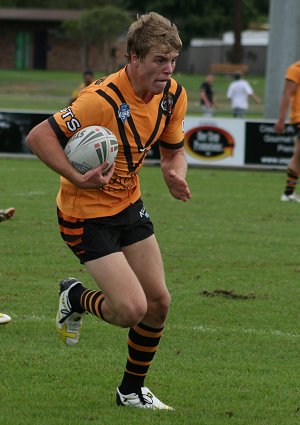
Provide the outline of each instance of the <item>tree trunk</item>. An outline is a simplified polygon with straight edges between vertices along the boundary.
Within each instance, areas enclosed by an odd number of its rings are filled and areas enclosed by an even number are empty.
[[[242,10],[243,6],[243,0],[234,0],[233,3],[234,10],[233,13],[233,25],[234,41],[232,53],[232,62],[235,63],[242,63],[243,61],[243,50],[241,42],[242,28],[242,22],[243,14]]]

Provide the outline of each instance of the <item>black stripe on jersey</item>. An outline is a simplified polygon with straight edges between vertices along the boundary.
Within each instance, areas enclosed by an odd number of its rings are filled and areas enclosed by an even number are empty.
[[[131,153],[130,145],[127,138],[124,127],[118,119],[118,107],[116,103],[110,96],[106,94],[103,90],[100,89],[96,91],[96,93],[105,99],[112,107],[115,113],[117,123],[122,142],[124,146],[124,151],[129,171],[132,172],[135,170],[135,166],[134,166]]]
[[[173,98],[173,102],[172,109],[174,108],[179,97],[182,91],[182,86],[178,83],[177,82],[177,87]],[[168,126],[171,116],[168,116],[166,120],[165,127],[166,128]]]
[[[162,147],[167,149],[174,150],[181,148],[184,146],[184,140],[180,142],[175,144],[171,144],[163,141],[161,140],[159,140],[159,145]]]
[[[143,151],[143,145],[142,145],[140,137],[137,131],[131,115],[127,118],[127,121],[131,129],[134,136],[135,141],[138,147],[139,151]],[[127,104],[126,100],[125,99],[119,89],[115,84],[111,83],[109,83],[108,86],[112,91],[114,91],[121,101],[123,103]]]
[[[159,103],[158,117],[157,115],[157,117],[153,132],[152,133],[150,137],[146,143],[144,147],[141,142],[140,137],[137,131],[133,120],[131,116],[127,119],[127,120],[132,131],[135,139],[135,141],[138,147],[140,152],[141,152],[145,151],[145,147],[146,148],[153,143],[157,134],[158,130],[163,114],[162,115],[162,110]],[[119,98],[123,103],[127,103],[125,99],[120,91],[117,86],[116,87],[113,83],[109,83],[108,86],[109,87],[116,93]],[[164,93],[165,94],[168,90],[170,86],[170,80],[169,80],[165,88]],[[137,165],[135,166],[138,166],[142,161],[144,157],[144,155],[139,161]]]
[[[48,121],[50,125],[55,133],[61,144],[63,148],[65,147],[69,139],[67,138],[55,120],[53,116],[48,117]]]

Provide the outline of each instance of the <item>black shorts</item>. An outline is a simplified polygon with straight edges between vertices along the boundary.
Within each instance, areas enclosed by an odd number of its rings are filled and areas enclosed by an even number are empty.
[[[299,140],[300,138],[300,123],[294,123],[293,125],[295,129],[295,134]]]
[[[89,261],[105,256],[112,253],[122,251],[123,247],[130,245],[147,238],[154,233],[154,228],[149,215],[144,207],[142,200],[140,199],[121,212],[113,216],[88,219],[78,219],[64,215],[59,209],[57,210],[58,220],[61,235],[64,241],[78,258],[82,264]]]

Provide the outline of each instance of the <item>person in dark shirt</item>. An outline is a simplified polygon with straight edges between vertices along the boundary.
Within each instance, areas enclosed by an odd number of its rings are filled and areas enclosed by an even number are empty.
[[[211,74],[207,74],[205,78],[205,80],[202,84],[200,88],[200,102],[202,111],[204,116],[213,116],[215,107],[216,107],[214,99],[214,93],[213,86],[214,76]]]

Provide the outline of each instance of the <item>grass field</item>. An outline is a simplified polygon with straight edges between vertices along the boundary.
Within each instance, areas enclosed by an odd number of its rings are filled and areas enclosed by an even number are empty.
[[[70,349],[59,342],[55,330],[55,319],[58,296],[58,281],[65,276],[74,275],[93,288],[94,284],[63,243],[56,228],[55,199],[59,178],[38,160],[0,159],[1,193],[1,207],[16,206],[16,215],[12,220],[0,224],[1,238],[1,261],[0,310],[12,315],[12,323],[0,327],[0,425],[122,425],[158,424],[181,425],[297,425],[300,419],[299,384],[299,272],[299,205],[279,202],[279,196],[284,184],[284,173],[270,172],[194,168],[189,171],[188,179],[193,193],[193,199],[185,205],[170,197],[162,181],[159,167],[144,167],[141,177],[145,204],[156,226],[156,232],[164,258],[167,283],[172,296],[172,305],[164,336],[146,383],[164,401],[174,406],[175,412],[140,411],[115,407],[114,394],[121,377],[126,359],[127,331],[100,322],[90,315],[86,317],[79,345]]]
[[[39,110],[55,111],[65,107],[69,100],[73,89],[81,83],[82,77],[81,73],[75,72],[41,71],[38,70],[28,71],[0,70],[0,111],[4,109]],[[189,100],[188,109],[188,113],[193,114],[200,114],[199,99],[199,88],[204,79],[203,75],[174,74],[174,78],[186,88]],[[214,87],[218,105],[216,116],[231,116],[230,102],[226,98],[226,93],[229,83],[233,80],[229,75],[215,77]],[[246,78],[263,101],[264,95],[264,90],[265,78],[260,76],[250,76]],[[250,100],[250,104],[248,116],[253,117],[262,117],[263,111],[263,103],[258,105]],[[100,77],[100,74],[95,74],[96,78]]]

